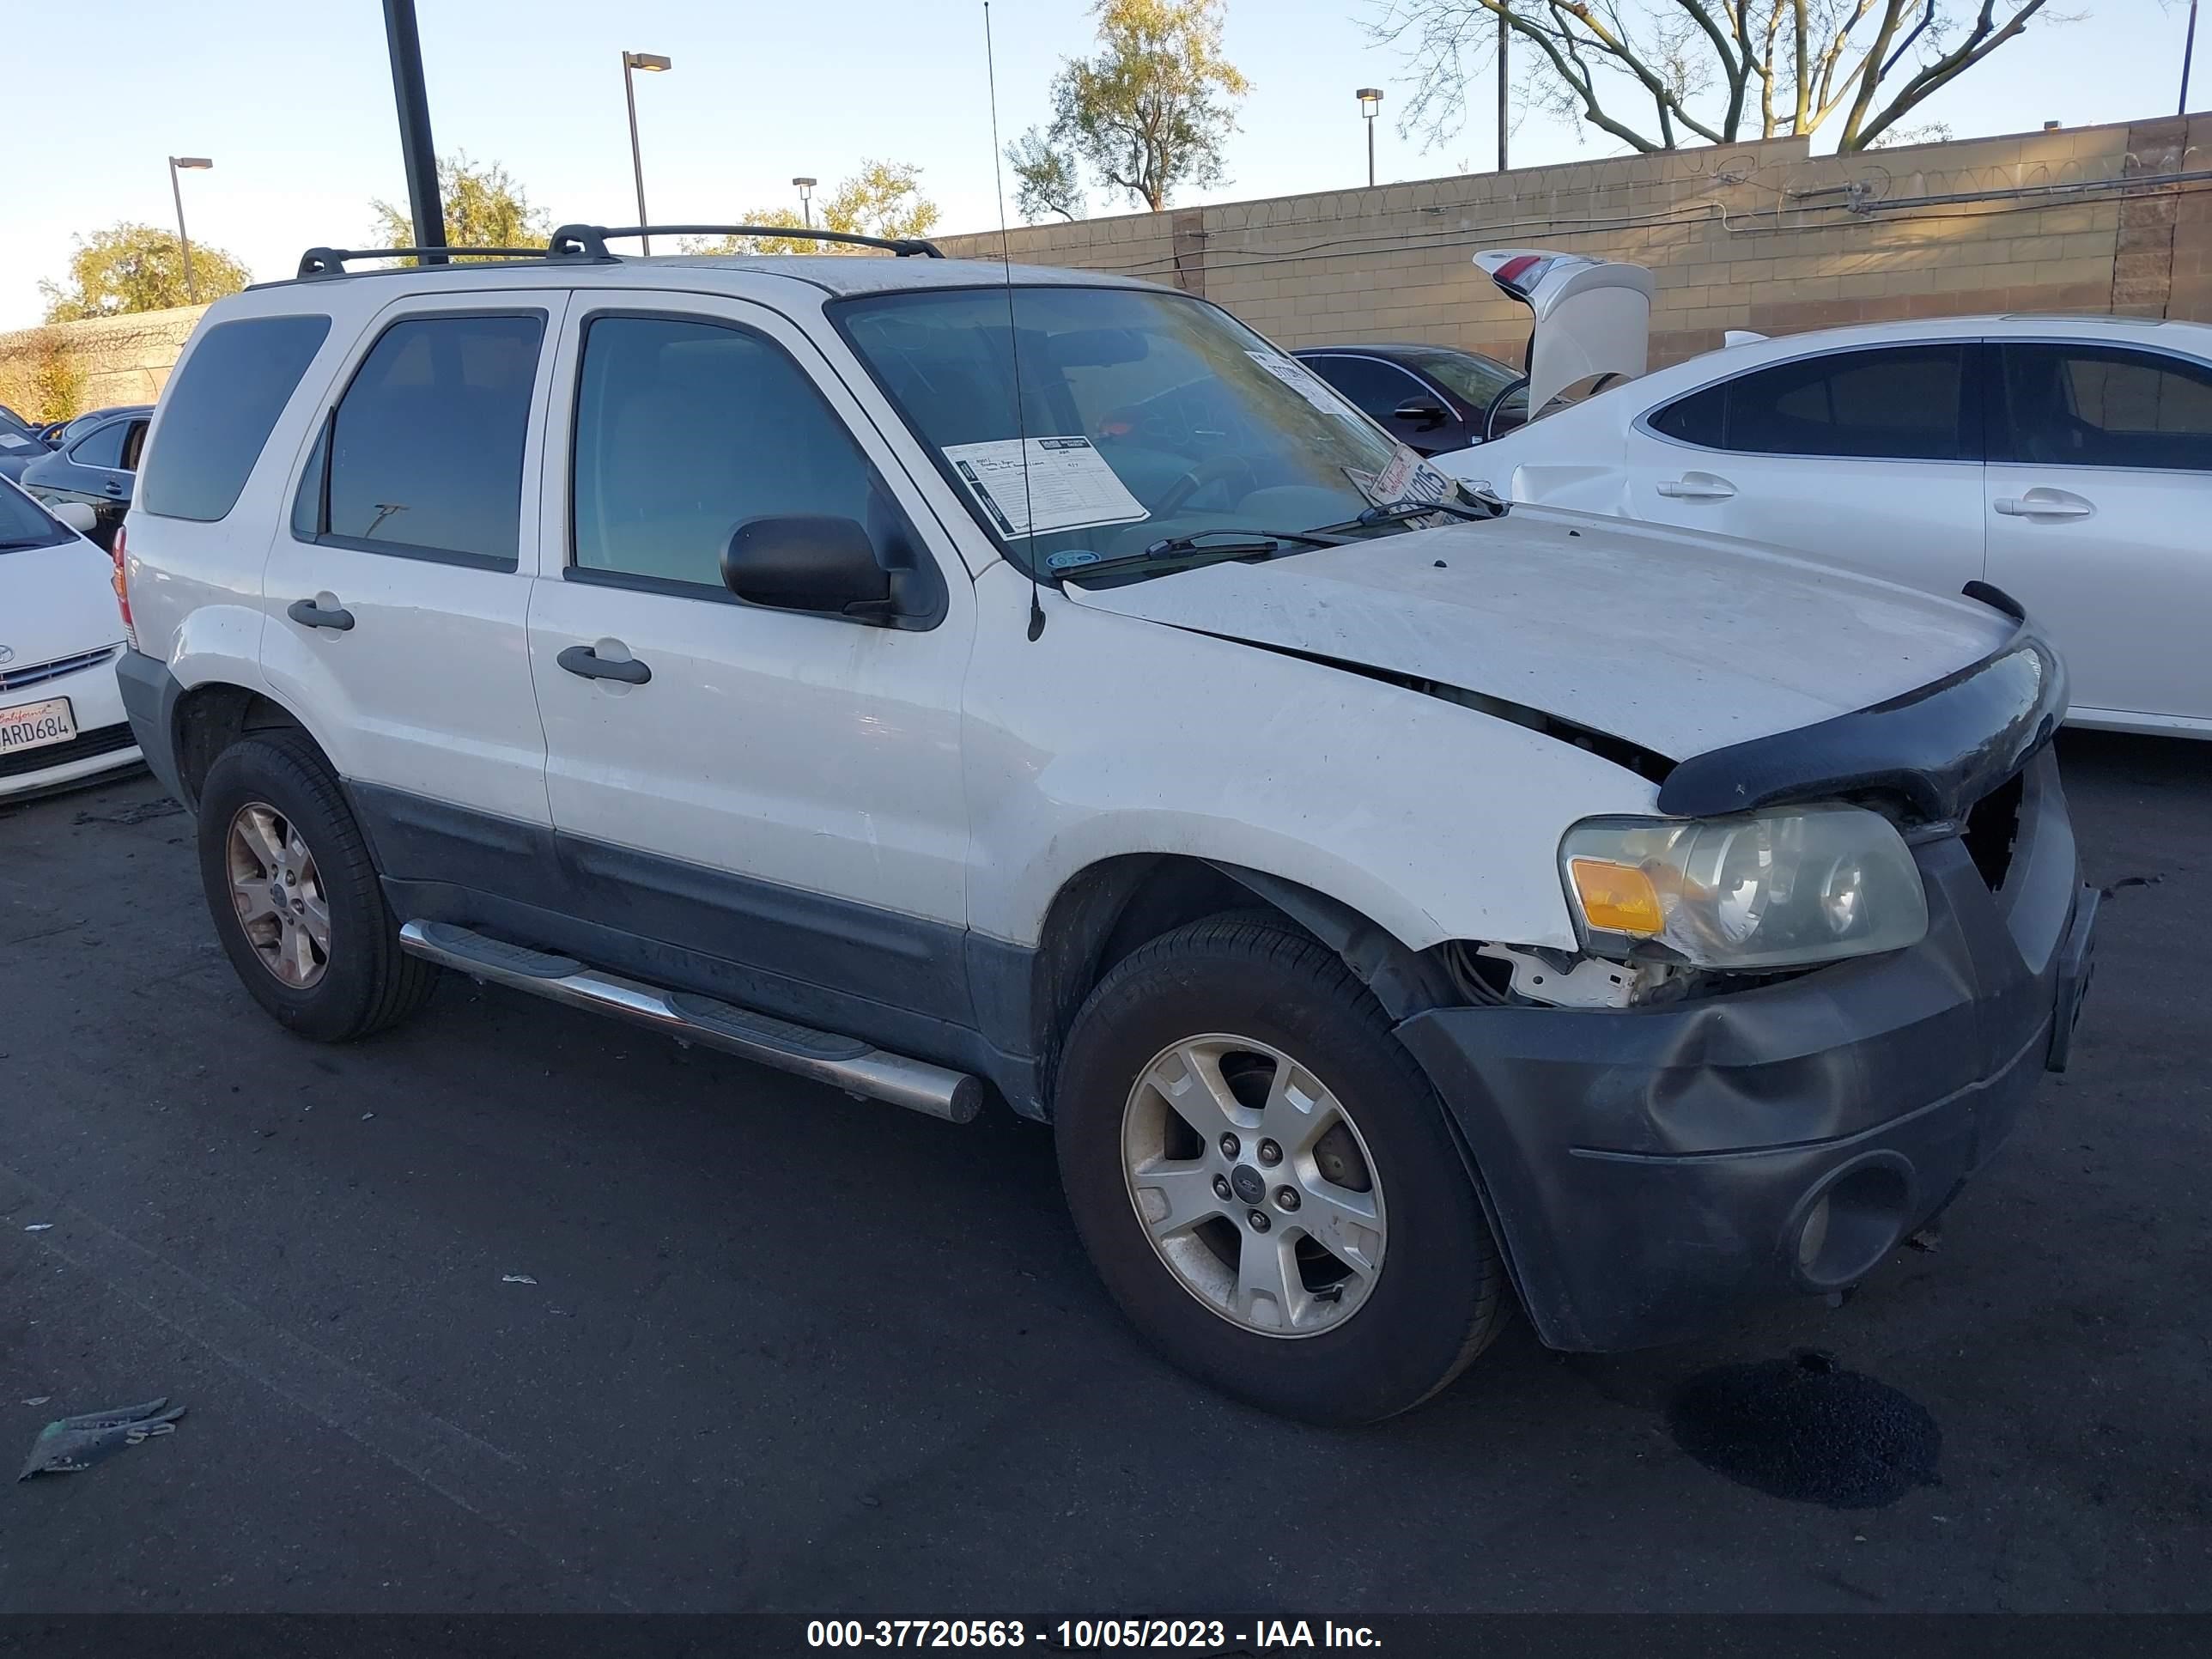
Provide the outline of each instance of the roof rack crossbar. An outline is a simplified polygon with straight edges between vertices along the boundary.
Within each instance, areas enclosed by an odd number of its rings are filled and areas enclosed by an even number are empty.
[[[788,227],[738,224],[671,225],[611,228],[580,224],[563,225],[549,238],[550,258],[611,258],[605,245],[609,240],[625,240],[653,235],[708,235],[763,237],[848,244],[880,249],[901,257],[921,256],[941,259],[946,256],[933,242],[920,238],[880,237],[854,233]]]
[[[544,247],[454,246],[431,248],[413,246],[354,250],[318,246],[308,249],[301,257],[296,274],[300,277],[345,274],[345,264],[349,260],[434,256],[492,256],[518,258],[545,258],[550,250]]]

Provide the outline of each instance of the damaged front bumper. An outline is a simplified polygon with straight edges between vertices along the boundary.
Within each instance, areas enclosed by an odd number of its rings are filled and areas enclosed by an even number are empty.
[[[1659,1006],[1600,1011],[1512,1006],[1439,1007],[1407,1019],[1399,1033],[1430,1074],[1464,1133],[1527,1310],[1543,1340],[1557,1348],[1610,1352],[1686,1338],[1712,1329],[1750,1301],[1854,1285],[1944,1206],[2009,1132],[2045,1069],[2063,1066],[2088,971],[2096,892],[2083,886],[2055,760],[2046,746],[2023,772],[2012,854],[1994,890],[1957,834],[1915,849],[1927,889],[1930,927],[1920,945],[1753,989]]]

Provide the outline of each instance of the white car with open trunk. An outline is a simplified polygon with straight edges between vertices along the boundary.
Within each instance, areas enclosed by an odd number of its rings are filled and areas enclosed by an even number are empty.
[[[1968,316],[1858,325],[1775,337],[1735,334],[1727,347],[1644,374],[1651,278],[1640,267],[1529,251],[1506,251],[1477,261],[1534,313],[1527,404],[1540,416],[1480,445],[1436,457],[1435,465],[1510,497],[1789,549],[1817,562],[1947,594],[1984,580],[2007,592],[2045,625],[2069,668],[2073,725],[2212,738],[2212,671],[2203,649],[2212,621],[2212,325],[2124,316]]]
[[[345,1040],[416,1010],[442,968],[623,1018],[958,1122],[988,1095],[1053,1127],[1075,1224],[1120,1305],[1178,1364],[1267,1407],[1328,1421],[1367,1421],[1417,1404],[1462,1370],[1516,1302],[1554,1346],[1610,1350],[1705,1330],[1750,1299],[1854,1285],[1954,1196],[2069,1050],[2092,924],[2050,742],[2066,696],[2060,660],[2002,595],[1934,597],[1701,536],[1493,501],[1452,487],[1279,349],[1203,301],[1129,280],[939,259],[925,243],[876,243],[877,257],[617,257],[608,231],[568,226],[543,258],[348,274],[341,252],[210,308],[162,398],[119,559],[136,639],[121,683],[154,769],[193,810],[213,925],[248,989],[293,1030]],[[777,1178],[732,1170],[732,1197],[773,1226]]]

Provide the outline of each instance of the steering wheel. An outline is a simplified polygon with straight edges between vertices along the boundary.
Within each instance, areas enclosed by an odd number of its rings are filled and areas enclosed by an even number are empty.
[[[1482,441],[1486,441],[1497,435],[1496,422],[1506,403],[1517,393],[1525,395],[1529,385],[1529,378],[1525,374],[1503,386],[1486,407],[1479,424]]]
[[[1200,490],[1242,472],[1254,489],[1258,487],[1258,474],[1250,459],[1239,455],[1216,457],[1199,464],[1170,483],[1157,502],[1152,503],[1151,514],[1156,520],[1171,516]]]

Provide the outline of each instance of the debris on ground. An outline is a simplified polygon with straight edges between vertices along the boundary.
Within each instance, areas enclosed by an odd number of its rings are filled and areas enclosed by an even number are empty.
[[[27,1407],[37,1407],[49,1402],[52,1396],[43,1395],[41,1395],[24,1398],[21,1403]]]
[[[42,1474],[81,1472],[118,1451],[152,1437],[171,1434],[187,1408],[182,1405],[169,1407],[166,1395],[142,1405],[83,1414],[50,1422],[39,1434],[18,1481]]]
[[[74,817],[73,824],[78,826],[97,823],[131,826],[180,813],[185,810],[178,800],[166,797],[153,800],[132,804],[106,813],[79,810]]]
[[[532,1276],[520,1273],[503,1275],[501,1283],[535,1285],[539,1282]]]
[[[35,1233],[51,1230],[56,1224],[49,1222],[29,1224],[23,1228],[23,1231]]]

